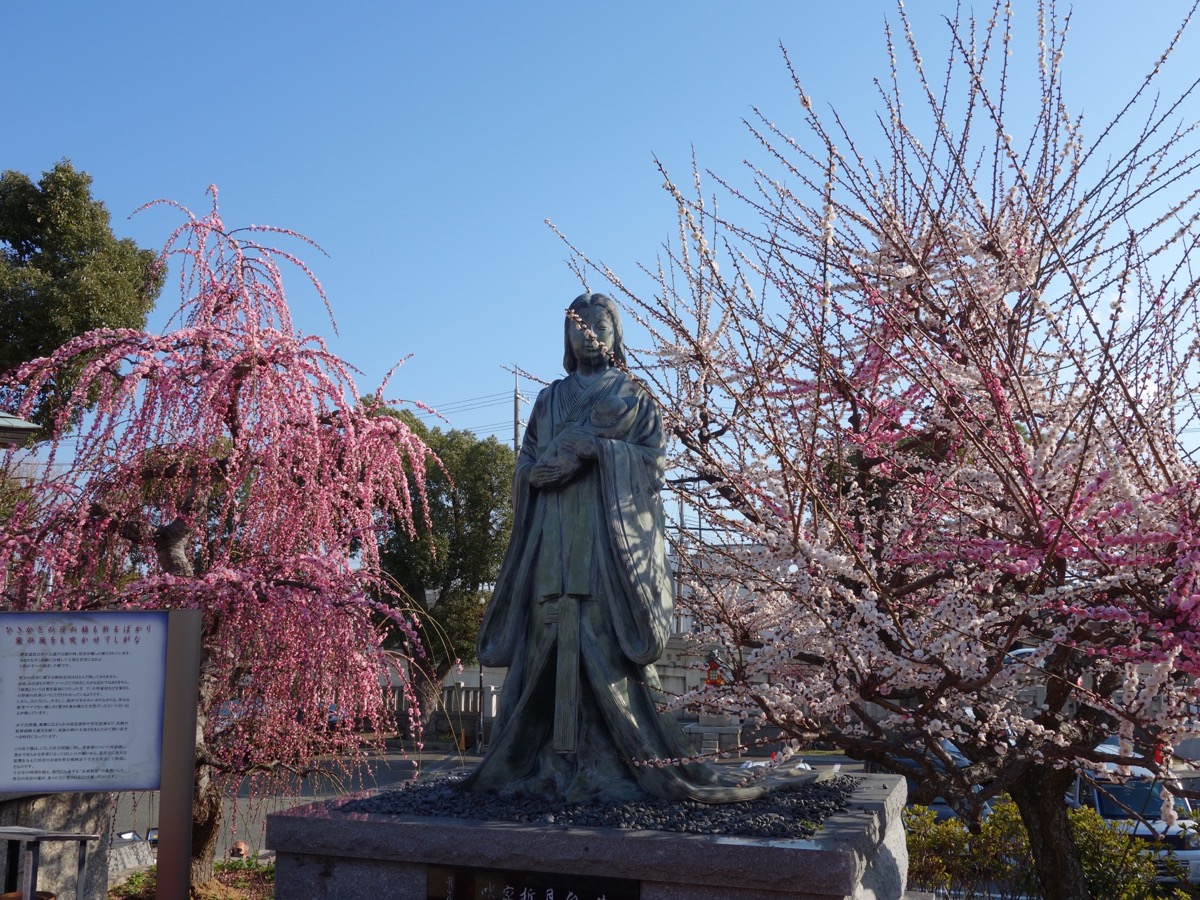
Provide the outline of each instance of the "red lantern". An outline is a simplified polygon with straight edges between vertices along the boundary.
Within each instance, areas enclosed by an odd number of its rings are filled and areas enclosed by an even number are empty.
[[[707,675],[705,679],[705,684],[711,686],[721,686],[724,682],[719,667],[719,662],[715,659],[709,659],[707,666]]]

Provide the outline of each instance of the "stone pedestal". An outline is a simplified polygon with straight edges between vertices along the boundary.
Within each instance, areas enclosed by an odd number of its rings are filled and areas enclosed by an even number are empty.
[[[427,900],[426,872],[428,866],[602,877],[640,882],[640,900],[813,900],[833,898],[895,900],[904,894],[908,857],[900,818],[906,795],[905,781],[892,775],[865,776],[847,811],[827,820],[814,839],[786,840],[530,825],[503,822],[391,816],[338,812],[339,801],[312,804],[267,816],[266,845],[277,853],[275,900]]]
[[[741,757],[742,735],[742,726],[723,716],[701,715],[696,723],[690,723],[683,726],[685,733],[689,735],[697,752],[710,758],[714,758],[722,752]]]

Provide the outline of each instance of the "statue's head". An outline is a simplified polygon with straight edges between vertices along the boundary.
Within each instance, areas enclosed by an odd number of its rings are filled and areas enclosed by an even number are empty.
[[[611,325],[612,337],[611,356],[614,363],[623,366],[626,362],[621,321],[616,303],[606,295],[594,293],[585,293],[574,299],[568,308],[564,329],[564,367],[569,374],[577,370],[579,364],[572,343],[572,331],[578,328],[576,317],[586,323],[596,317],[607,317]]]

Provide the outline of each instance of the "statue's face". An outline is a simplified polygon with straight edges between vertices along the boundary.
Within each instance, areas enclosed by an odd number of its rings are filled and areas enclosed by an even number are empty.
[[[580,326],[579,322],[572,320],[570,335],[571,346],[576,360],[583,365],[595,365],[609,361],[615,338],[615,331],[611,318],[605,309],[597,307],[587,307],[579,312],[579,317],[587,326],[586,330]]]

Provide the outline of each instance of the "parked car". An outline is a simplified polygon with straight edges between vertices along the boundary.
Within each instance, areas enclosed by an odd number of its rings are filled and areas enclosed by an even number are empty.
[[[940,746],[942,751],[949,760],[951,765],[958,769],[966,768],[971,763],[950,739],[943,739]],[[904,768],[921,767],[920,763],[926,763],[937,771],[945,771],[945,765],[939,757],[932,755],[922,757],[919,761],[916,757],[901,757],[896,759],[897,765]],[[938,821],[958,817],[956,813],[944,797],[936,796],[925,805],[934,812]],[[867,773],[892,773],[893,769],[875,762],[867,762],[864,768]],[[912,799],[918,788],[918,783],[911,778],[906,778],[909,798],[908,805],[915,805]],[[981,816],[984,820],[991,815],[991,805],[985,802],[981,809]]]
[[[1200,884],[1200,825],[1191,819],[1192,809],[1186,798],[1174,797],[1173,802],[1179,819],[1169,826],[1162,818],[1164,784],[1145,768],[1131,767],[1128,776],[1118,777],[1115,764],[1107,764],[1104,773],[1080,772],[1066,798],[1069,806],[1093,808],[1105,820],[1127,823],[1130,833],[1160,848],[1163,857],[1172,852],[1191,884]],[[1164,859],[1159,872],[1168,876]],[[1098,748],[1105,749],[1107,742]]]

